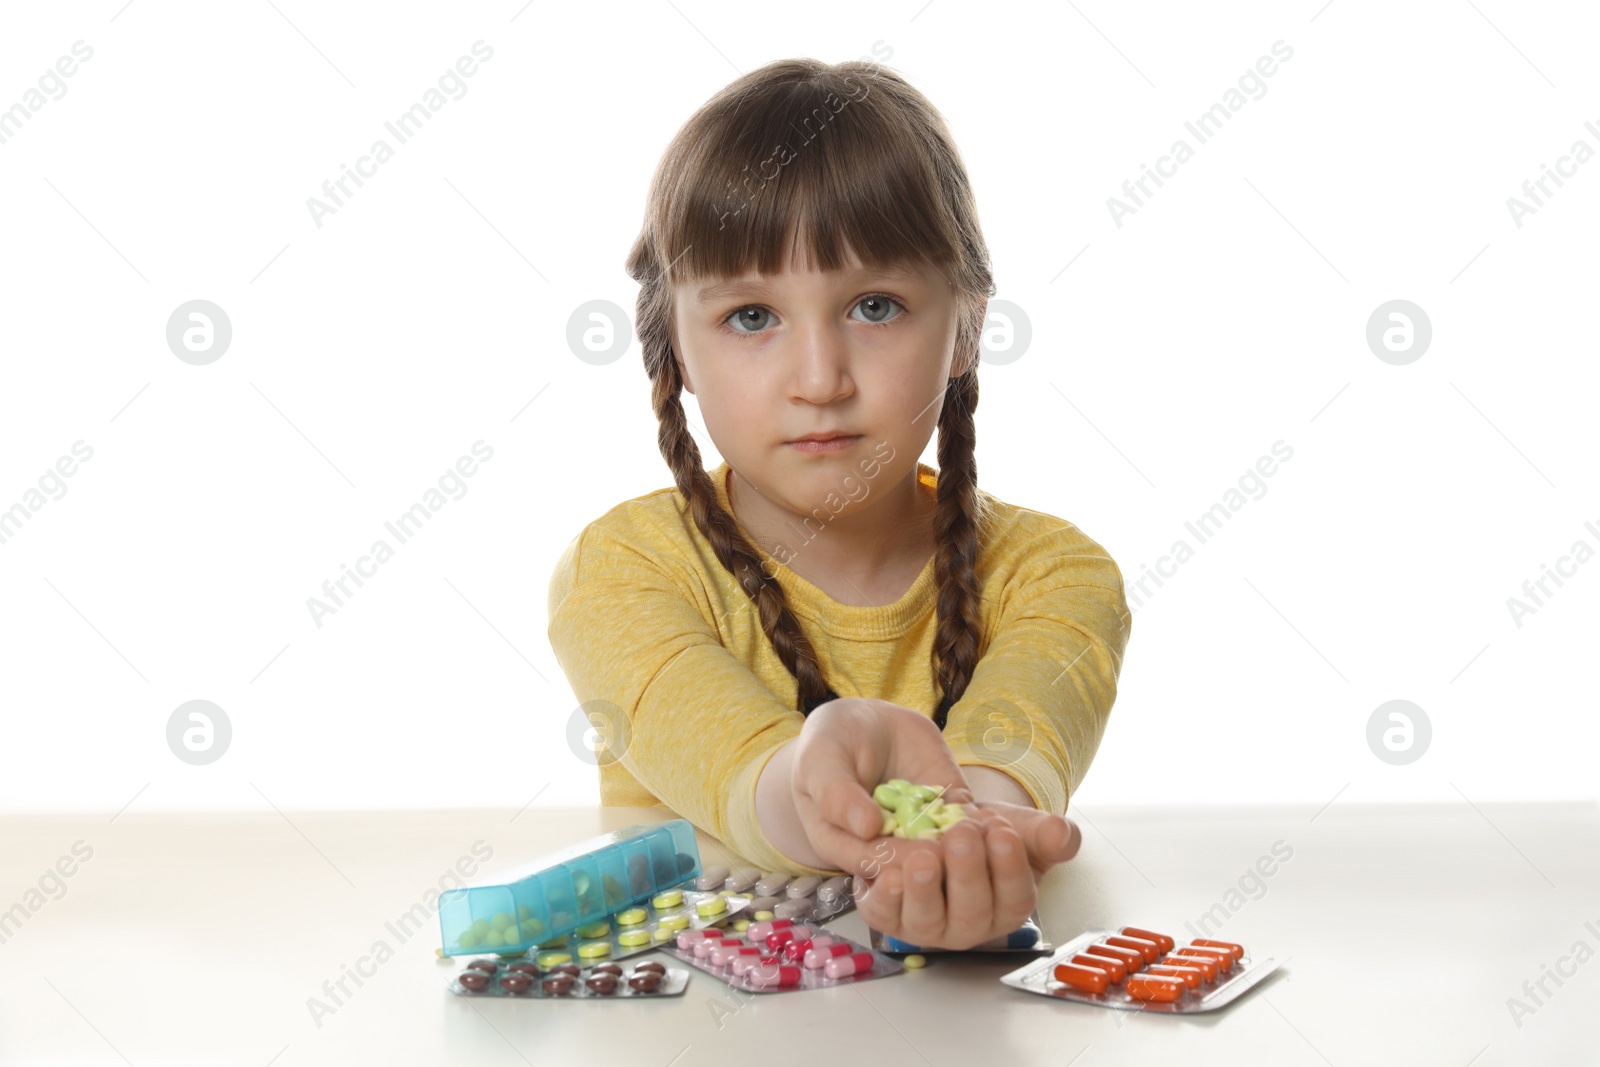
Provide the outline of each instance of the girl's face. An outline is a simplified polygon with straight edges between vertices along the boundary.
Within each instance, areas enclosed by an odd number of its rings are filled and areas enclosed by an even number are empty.
[[[836,271],[789,267],[781,274],[702,279],[674,286],[672,339],[687,390],[698,398],[708,431],[725,460],[765,498],[797,515],[808,515],[827,501],[870,499],[875,493],[861,491],[862,482],[887,489],[909,476],[936,428],[948,380],[968,367],[952,366],[958,319],[956,292],[939,269],[925,260],[896,267],[863,267],[854,257],[849,265]],[[856,436],[834,450],[806,451],[791,442],[808,435],[831,432]]]

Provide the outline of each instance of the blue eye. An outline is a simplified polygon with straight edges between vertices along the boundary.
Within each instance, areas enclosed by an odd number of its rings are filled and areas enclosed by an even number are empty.
[[[748,306],[736,310],[725,321],[732,326],[734,332],[741,333],[752,333],[759,332],[770,323],[771,313],[767,309],[756,306]]]
[[[865,311],[866,317],[861,320],[874,324],[880,324],[890,321],[898,315],[893,309],[902,309],[899,302],[890,297],[883,295],[873,295],[864,298],[858,302],[854,308]]]

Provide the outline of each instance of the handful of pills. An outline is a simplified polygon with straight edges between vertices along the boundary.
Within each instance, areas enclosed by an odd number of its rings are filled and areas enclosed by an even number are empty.
[[[941,798],[945,787],[932,787],[912,783],[904,779],[894,778],[877,786],[872,795],[882,811],[883,820],[881,833],[886,836],[927,840],[938,840],[946,829],[968,816],[961,804],[946,804]]]

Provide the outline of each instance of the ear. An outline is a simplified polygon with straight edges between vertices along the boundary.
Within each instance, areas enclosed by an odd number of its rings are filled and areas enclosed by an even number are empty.
[[[986,322],[988,299],[984,298],[973,320],[973,328],[971,336],[970,349],[964,353],[959,353],[953,363],[950,377],[954,379],[968,372],[977,365],[981,357],[982,332]],[[966,330],[957,328],[957,344],[962,345],[967,343]]]
[[[676,326],[669,327],[669,349],[668,358],[674,360],[677,365],[679,374],[685,390],[693,396],[695,392],[685,361],[678,355],[681,349],[678,339]]]

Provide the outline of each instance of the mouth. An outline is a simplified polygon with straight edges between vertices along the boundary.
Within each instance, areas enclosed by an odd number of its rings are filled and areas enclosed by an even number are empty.
[[[853,434],[830,433],[826,434],[812,434],[805,437],[786,442],[787,446],[801,452],[812,453],[839,452],[852,447],[861,440],[862,434]]]

